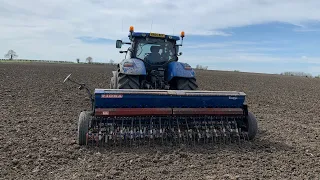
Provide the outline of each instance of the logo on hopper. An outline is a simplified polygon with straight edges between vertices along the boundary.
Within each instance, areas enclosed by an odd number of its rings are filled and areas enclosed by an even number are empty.
[[[109,111],[103,111],[102,114],[105,115],[109,115]]]
[[[229,99],[233,100],[237,100],[238,98],[237,97],[233,97],[229,96]]]
[[[101,98],[121,98],[124,96],[121,94],[105,94],[101,95]]]

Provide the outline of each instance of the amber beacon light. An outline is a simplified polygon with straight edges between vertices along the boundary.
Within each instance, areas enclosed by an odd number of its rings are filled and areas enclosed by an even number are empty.
[[[183,31],[182,30],[180,36],[183,38],[185,36],[185,32]]]
[[[130,26],[129,31],[132,32],[134,31],[134,27],[132,26]]]

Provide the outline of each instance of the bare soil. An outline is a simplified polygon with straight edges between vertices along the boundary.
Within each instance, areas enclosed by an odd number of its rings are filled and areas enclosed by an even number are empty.
[[[220,146],[176,147],[143,147],[127,149],[121,148],[90,148],[80,147],[76,144],[78,115],[81,111],[90,108],[90,103],[84,91],[80,91],[72,84],[61,83],[69,73],[73,73],[72,77],[85,83],[93,88],[108,88],[111,74],[112,66],[93,65],[34,63],[0,63],[0,179],[7,179],[175,179],[320,179],[320,105],[319,101],[320,93],[320,80],[309,78],[235,72],[209,71],[197,71],[197,78],[201,90],[233,90],[246,92],[250,111],[254,113],[258,120],[259,129],[257,138],[252,142]]]

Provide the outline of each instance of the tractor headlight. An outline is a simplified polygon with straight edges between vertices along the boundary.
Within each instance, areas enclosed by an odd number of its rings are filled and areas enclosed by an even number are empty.
[[[192,68],[189,64],[185,63],[184,65],[184,69],[189,70],[193,69]]]

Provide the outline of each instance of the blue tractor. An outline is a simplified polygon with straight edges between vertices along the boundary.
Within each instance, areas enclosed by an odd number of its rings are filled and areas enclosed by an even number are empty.
[[[117,66],[117,70],[113,71],[109,89],[102,89],[96,88],[93,93],[86,86],[71,79],[69,74],[63,82],[70,81],[78,85],[80,89],[86,89],[91,101],[91,110],[80,112],[78,124],[78,143],[82,145],[121,146],[142,145],[158,143],[165,144],[186,144],[190,145],[237,141],[254,139],[258,130],[257,121],[252,113],[248,111],[248,107],[245,102],[246,93],[234,91],[199,91],[194,70],[186,63],[178,62],[179,48],[182,44],[176,44],[180,37],[154,33],[147,33],[135,32],[131,25],[129,36],[130,42],[116,41],[116,47],[120,49],[123,44],[130,45],[127,51],[119,51],[126,54],[125,58]],[[184,37],[183,30],[180,35],[182,42]]]
[[[177,42],[181,37],[155,33],[134,32],[131,25],[129,37],[130,42],[122,42],[121,40],[117,40],[116,45],[117,48],[121,48],[123,44],[128,44],[131,46],[125,51],[120,51],[120,53],[126,53],[125,58],[122,62],[118,64],[117,71],[113,71],[113,75],[110,86],[111,89],[153,89],[176,90],[196,90],[198,87],[196,80],[194,71],[189,64],[180,62],[178,62],[178,58],[183,53],[179,53],[179,48],[182,44],[177,44]],[[181,32],[182,42],[184,37],[184,32]]]

